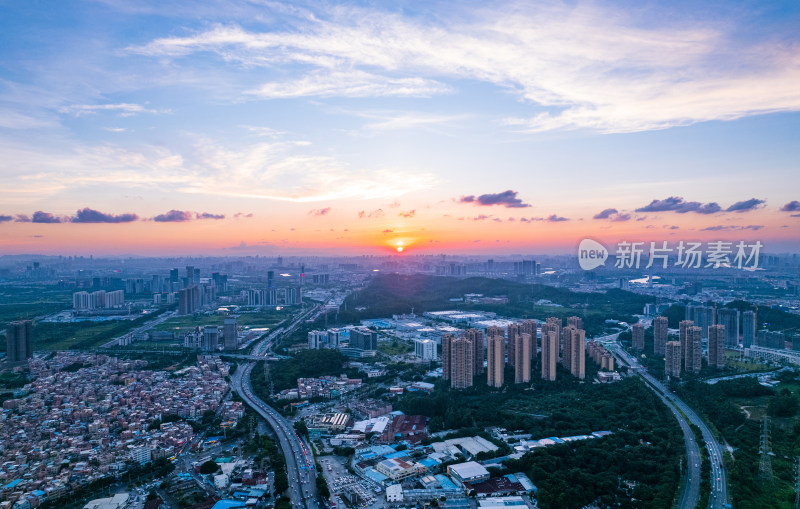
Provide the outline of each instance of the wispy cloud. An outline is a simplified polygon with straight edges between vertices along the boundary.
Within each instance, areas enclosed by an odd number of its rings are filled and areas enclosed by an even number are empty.
[[[225,219],[225,215],[223,214],[216,214],[205,212],[201,212],[203,213],[196,213],[195,216],[196,219],[201,220],[205,219],[220,220]]]
[[[130,116],[142,113],[157,114],[166,113],[170,110],[160,110],[149,108],[139,104],[131,103],[117,103],[115,104],[76,104],[61,108],[61,113],[67,113],[79,116],[105,111],[110,111],[117,112],[122,116]]]
[[[192,212],[186,211],[182,211],[173,209],[163,214],[160,214],[152,218],[154,222],[181,222],[190,221],[194,218]]]
[[[313,209],[308,212],[309,215],[316,216],[324,216],[328,214],[331,210],[331,207],[324,207],[326,208],[317,209]]]
[[[423,19],[367,8],[322,5],[304,15],[285,18],[278,29],[249,30],[237,25],[220,25],[188,36],[160,38],[127,51],[149,56],[178,58],[198,52],[212,52],[230,64],[283,69],[301,64],[311,71],[299,80],[283,82],[271,81],[249,92],[260,97],[339,96],[353,97],[383,95],[428,96],[452,91],[446,80],[470,79],[490,83],[517,94],[528,103],[546,107],[547,111],[508,120],[504,123],[532,132],[556,129],[588,128],[608,132],[625,132],[658,129],[710,120],[727,120],[760,113],[800,110],[800,69],[792,41],[771,40],[737,43],[735,23],[665,15],[641,10],[555,2],[530,4],[513,4]],[[671,20],[654,25],[651,16]]]
[[[673,211],[679,213],[684,213],[693,212],[703,214],[713,214],[721,211],[722,209],[717,203],[713,202],[704,204],[695,201],[689,202],[685,201],[682,197],[677,197],[673,196],[662,200],[655,199],[649,204],[643,207],[636,209],[636,212],[662,212]]]
[[[413,209],[412,210],[401,212],[398,215],[399,217],[410,218],[414,217],[417,210]]]
[[[710,227],[703,228],[699,231],[724,231],[747,230],[751,230],[756,231],[765,227],[762,225],[749,225],[745,226],[723,225],[710,226]]]
[[[489,206],[498,205],[510,208],[521,208],[530,207],[530,205],[517,198],[518,191],[508,190],[503,192],[483,194],[476,197],[475,195],[462,196],[458,201],[461,203],[471,203],[482,206]]]

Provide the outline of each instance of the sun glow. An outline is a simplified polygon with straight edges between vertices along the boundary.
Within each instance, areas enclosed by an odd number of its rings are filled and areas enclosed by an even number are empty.
[[[397,249],[396,247],[397,252],[403,252],[404,248],[403,246],[397,246]]]

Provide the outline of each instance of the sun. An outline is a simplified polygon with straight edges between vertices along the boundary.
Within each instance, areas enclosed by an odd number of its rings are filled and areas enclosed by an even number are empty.
[[[397,249],[396,247],[397,252],[403,252],[404,248],[403,246],[397,246]]]

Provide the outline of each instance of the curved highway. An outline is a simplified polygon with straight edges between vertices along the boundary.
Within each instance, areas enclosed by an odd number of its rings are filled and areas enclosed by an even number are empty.
[[[686,404],[660,382],[649,374],[639,363],[637,359],[626,352],[617,342],[605,344],[613,353],[636,373],[643,378],[648,386],[663,400],[676,416],[684,432],[687,450],[688,476],[686,487],[681,495],[679,508],[694,508],[699,498],[700,470],[700,458],[698,445],[694,440],[694,435],[685,423],[686,418],[700,429],[708,451],[711,464],[711,493],[708,506],[711,509],[724,509],[728,502],[726,474],[722,461],[721,447],[711,431],[703,420]]]
[[[256,361],[252,361],[237,368],[231,380],[231,386],[267,423],[274,430],[285,458],[289,485],[288,493],[294,509],[321,509],[316,488],[316,474],[314,458],[305,444],[296,433],[292,424],[257,396],[253,390],[250,377]],[[275,330],[253,347],[252,353],[259,356],[267,356],[274,342],[278,337],[292,332],[304,320],[309,319],[317,309],[317,307],[302,313],[289,325]]]

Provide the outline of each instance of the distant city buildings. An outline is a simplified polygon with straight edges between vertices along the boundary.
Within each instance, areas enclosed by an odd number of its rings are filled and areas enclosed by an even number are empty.
[[[111,291],[99,290],[91,293],[83,291],[73,293],[73,309],[77,311],[87,311],[111,309],[116,309],[124,307],[124,292],[120,290]]]

